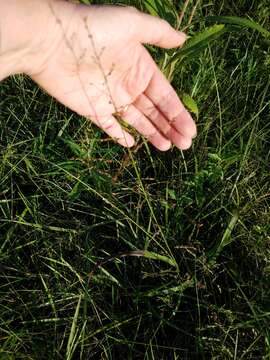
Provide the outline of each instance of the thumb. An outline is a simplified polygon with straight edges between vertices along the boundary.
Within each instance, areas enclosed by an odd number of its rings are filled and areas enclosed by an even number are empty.
[[[157,17],[142,13],[141,12],[138,18],[137,31],[138,38],[141,43],[149,44],[158,46],[164,48],[168,49],[178,47],[183,45],[187,38],[185,34],[176,30],[166,21]]]

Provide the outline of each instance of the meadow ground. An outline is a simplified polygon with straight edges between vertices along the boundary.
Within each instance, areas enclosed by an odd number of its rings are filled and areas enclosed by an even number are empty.
[[[198,136],[190,150],[181,152],[175,148],[165,153],[158,152],[142,138],[138,138],[139,146],[134,150],[128,151],[109,141],[96,127],[57,103],[23,75],[10,78],[0,84],[0,350],[0,359],[259,359],[270,359],[270,114],[270,42],[258,31],[241,27],[227,33],[188,60],[177,63],[171,74],[174,87],[181,94],[189,94],[198,104]],[[270,31],[270,5],[268,1],[232,0],[199,2],[189,25],[195,2],[190,0],[181,25],[192,36],[207,27],[206,17],[210,15],[230,15],[251,18]],[[165,51],[151,49],[153,56],[162,65]],[[142,9],[147,2],[138,0],[128,2]],[[179,14],[181,2],[175,0],[175,9]]]

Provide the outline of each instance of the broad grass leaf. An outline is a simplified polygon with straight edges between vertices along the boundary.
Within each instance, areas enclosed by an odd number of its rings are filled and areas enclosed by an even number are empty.
[[[199,111],[198,106],[194,99],[189,95],[185,93],[181,95],[181,99],[183,103],[188,109],[189,111],[193,112],[196,116],[198,119],[199,113]]]
[[[178,15],[175,9],[175,8],[170,0],[144,0],[144,5],[146,9],[151,15],[160,17],[165,20],[169,22],[172,26],[176,26],[178,18]]]
[[[173,200],[177,200],[177,197],[174,189],[167,189],[167,191],[169,198]]]
[[[208,22],[216,22],[224,24],[234,25],[243,27],[247,27],[254,30],[259,31],[264,37],[269,38],[270,38],[270,32],[268,31],[263,27],[259,24],[254,21],[249,19],[232,16],[210,16],[206,18],[207,23]]]
[[[79,157],[81,158],[85,158],[83,157],[87,156],[87,152],[80,147],[82,146],[80,146],[70,138],[61,138],[61,139],[69,148],[74,155]]]
[[[71,191],[69,192],[68,196],[71,201],[73,201],[77,199],[78,199],[81,194],[81,192],[83,188],[83,187],[80,181],[78,181],[73,187]]]
[[[177,264],[175,260],[164,255],[159,254],[157,253],[151,252],[147,250],[135,250],[137,251],[132,251],[127,254],[127,256],[131,256],[144,257],[149,259],[158,260],[162,262],[164,262],[172,266],[177,267]]]
[[[218,243],[216,245],[209,253],[208,255],[210,262],[210,264],[215,262],[216,259],[218,255],[222,252],[223,248],[232,243],[235,239],[236,238],[232,237],[232,232],[236,225],[239,219],[239,214],[237,210],[235,210],[232,214],[231,218],[223,234],[221,241]]]
[[[218,24],[220,25],[215,25],[209,28],[207,28],[203,31],[193,36],[184,47],[173,56],[169,61],[167,65],[177,60],[189,57],[192,57],[206,48],[213,41],[217,39],[227,32],[227,28],[222,24]]]

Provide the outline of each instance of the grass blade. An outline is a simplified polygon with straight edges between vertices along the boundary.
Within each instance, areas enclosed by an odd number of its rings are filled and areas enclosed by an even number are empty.
[[[192,278],[185,281],[176,286],[171,287],[167,285],[153,289],[142,294],[142,295],[146,297],[165,296],[169,294],[175,294],[173,293],[181,294],[187,289],[193,287],[195,284],[195,277],[192,277]]]
[[[211,42],[217,39],[225,33],[227,32],[227,29],[224,24],[218,24],[220,25],[215,25],[209,28],[208,28],[192,37],[192,39],[178,52],[168,61],[167,66],[177,60],[178,60],[192,56],[192,58],[195,54],[200,52],[206,48],[207,48],[210,43]]]
[[[153,252],[148,251],[144,250],[146,251],[143,251],[143,257],[155,260],[158,260],[166,263],[172,266],[177,267],[177,263],[172,259],[166,256],[158,254]]]
[[[236,211],[235,210],[230,221],[224,233],[220,244],[219,245],[218,250],[219,252],[226,246],[230,244],[233,240],[231,237],[232,230],[233,230],[238,220],[239,216],[238,212]]]
[[[259,24],[254,21],[249,19],[232,16],[210,16],[206,18],[207,23],[208,22],[216,22],[220,23],[225,24],[235,25],[243,27],[247,27],[254,30],[259,31],[264,37],[269,38],[270,38],[270,32],[268,31],[263,27]]]
[[[238,221],[239,217],[239,215],[238,211],[235,210],[232,215],[231,219],[227,227],[224,232],[221,240],[219,244],[217,244],[213,250],[209,252],[209,255],[210,263],[213,263],[217,257],[221,252],[225,246],[229,245],[230,243],[234,241],[234,238],[232,237],[231,236],[233,230]]]
[[[82,296],[80,294],[78,301],[74,316],[72,324],[68,341],[66,355],[66,359],[68,360],[72,359],[72,357],[76,347],[76,340],[78,332],[77,325],[78,318],[81,301]]]
[[[144,0],[144,5],[147,11],[153,16],[158,16],[168,21],[171,25],[175,26],[177,23],[178,19],[178,15],[172,3],[168,0]]]

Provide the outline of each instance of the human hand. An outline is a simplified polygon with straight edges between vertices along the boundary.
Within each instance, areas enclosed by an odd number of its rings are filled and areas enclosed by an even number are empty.
[[[45,21],[40,21],[41,29],[37,29],[35,37],[35,50],[33,51],[32,64],[28,71],[28,75],[50,94],[62,103],[77,113],[90,119],[121,145],[129,147],[134,145],[134,138],[122,127],[117,119],[117,115],[143,135],[157,148],[161,150],[168,150],[172,144],[183,150],[190,147],[192,139],[196,134],[196,125],[169,83],[158,68],[149,53],[142,44],[151,44],[166,48],[181,46],[186,39],[185,35],[175,30],[165,21],[142,13],[130,7],[114,6],[91,6],[71,4],[63,1],[45,1],[47,7]],[[46,33],[46,41],[42,40]]]

